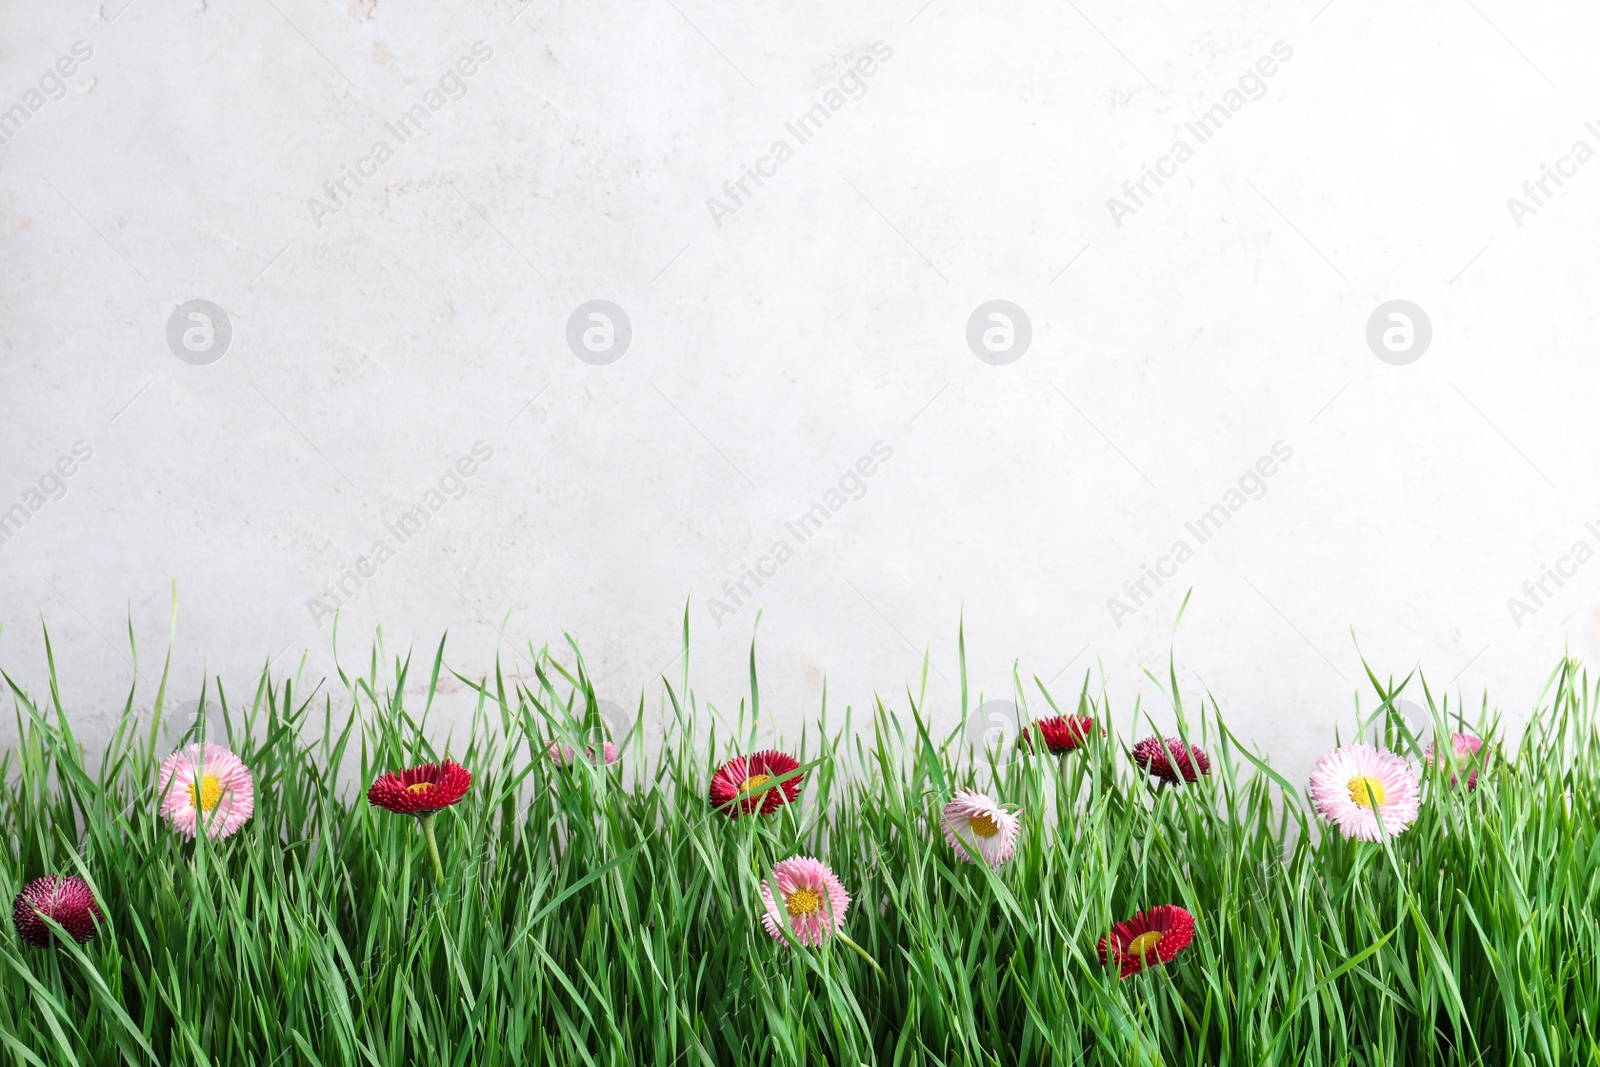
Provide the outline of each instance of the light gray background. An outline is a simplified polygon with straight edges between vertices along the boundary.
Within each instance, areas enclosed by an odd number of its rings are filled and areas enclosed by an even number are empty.
[[[480,440],[494,455],[343,608],[344,654],[362,664],[372,627],[426,655],[448,627],[452,665],[473,675],[569,629],[581,639],[604,696],[628,705],[672,662],[689,597],[697,688],[723,707],[738,704],[757,605],[764,703],[791,737],[821,698],[864,708],[875,690],[897,707],[930,647],[935,721],[954,721],[956,625],[964,612],[974,687],[1007,696],[1012,661],[1068,691],[1102,663],[1120,715],[1165,662],[1178,602],[1195,589],[1175,646],[1186,686],[1209,685],[1240,732],[1302,774],[1366,690],[1353,637],[1382,674],[1423,665],[1435,683],[1524,712],[1562,651],[1595,651],[1600,563],[1587,563],[1534,613],[1514,620],[1506,600],[1594,532],[1594,321],[1600,161],[1589,162],[1519,228],[1506,204],[1600,120],[1599,12],[1585,4],[1473,0],[1159,4],[1000,2],[797,3],[318,0],[147,0],[43,4],[0,2],[0,109],[16,105],[78,40],[94,57],[0,149],[0,508],[12,506],[81,440],[94,454],[0,549],[0,664],[24,685],[43,686],[41,614],[50,626],[67,705],[91,739],[126,691],[128,615],[154,682],[177,580],[176,686],[187,697],[207,670],[242,695],[264,660],[330,671],[330,629],[307,606]],[[1294,456],[1138,613],[1116,625],[1106,605],[1279,440]],[[465,88],[320,227],[306,203],[356,160],[478,40],[494,50]],[[1281,40],[1294,54],[1148,204],[1116,226],[1106,205]],[[714,621],[711,602],[880,440],[893,457],[733,615]],[[1367,318],[1390,299],[1415,301],[1432,319],[1432,347],[1407,367],[1381,362],[1366,345]],[[592,299],[613,300],[632,320],[631,348],[607,367],[580,362],[566,345],[568,315]],[[219,363],[194,367],[168,350],[168,316],[196,298],[226,309],[234,339]],[[1033,344],[1009,366],[981,362],[965,343],[968,315],[995,298],[1026,309]],[[784,130],[880,40],[894,53],[807,144]],[[795,154],[720,226],[706,203],[782,137]]]

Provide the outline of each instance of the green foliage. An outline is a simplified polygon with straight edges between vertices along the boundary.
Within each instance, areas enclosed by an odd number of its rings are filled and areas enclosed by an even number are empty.
[[[1473,727],[1497,753],[1474,793],[1427,769],[1421,818],[1405,835],[1374,845],[1323,834],[1302,793],[1228,732],[1209,697],[1186,714],[1175,671],[1159,684],[1185,735],[1211,752],[1214,772],[1195,787],[1152,789],[1116,731],[1067,757],[1034,753],[1000,764],[932,731],[921,693],[829,730],[827,703],[794,752],[807,767],[801,802],[770,818],[726,819],[705,801],[711,771],[756,738],[755,685],[731,724],[689,691],[687,661],[614,768],[556,765],[545,753],[553,735],[577,748],[602,720],[581,654],[533,649],[522,673],[461,680],[477,698],[469,734],[448,747],[476,777],[466,801],[435,819],[446,882],[438,889],[418,825],[367,805],[361,791],[379,773],[446,754],[428,720],[443,665],[443,642],[420,685],[406,660],[388,660],[380,633],[365,674],[340,672],[339,698],[263,673],[246,703],[230,700],[219,682],[203,697],[223,707],[230,744],[256,775],[257,814],[233,839],[183,842],[154,813],[166,672],[152,717],[137,714],[133,692],[97,763],[72,734],[52,668],[49,698],[37,702],[13,683],[20,743],[0,756],[0,867],[10,892],[43,873],[79,874],[90,881],[109,921],[92,943],[39,950],[0,934],[0,1057],[13,1064],[599,1065],[986,1064],[1595,1064],[1600,972],[1597,691],[1565,661],[1516,744],[1480,709]],[[841,942],[806,951],[773,942],[759,925],[758,873],[791,854],[817,855],[853,894],[844,929],[883,968],[883,977]],[[1015,860],[996,871],[958,861],[939,831],[938,810],[953,788],[976,785],[1022,810],[1024,830]],[[1113,923],[1159,903],[1178,903],[1197,917],[1195,942],[1170,965],[1121,982],[1097,960],[1096,941]],[[1421,749],[1393,705],[1401,688],[1373,680],[1379,703],[1369,728],[1418,761]],[[1104,693],[1084,688],[1068,701],[1016,680],[1017,700],[1113,721]],[[1444,725],[1460,715],[1416,680],[1402,683]]]

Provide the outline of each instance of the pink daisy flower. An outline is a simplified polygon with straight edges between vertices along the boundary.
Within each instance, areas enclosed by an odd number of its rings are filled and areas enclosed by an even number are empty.
[[[1372,841],[1402,833],[1416,818],[1419,811],[1420,795],[1417,775],[1404,759],[1392,752],[1357,743],[1333,750],[1322,757],[1314,767],[1310,782],[1310,792],[1315,809],[1325,819],[1337,825],[1348,838]]]
[[[1016,814],[1006,811],[984,794],[974,791],[962,790],[956,792],[953,799],[943,807],[943,826],[945,837],[961,860],[973,863],[973,856],[962,843],[974,849],[990,867],[998,867],[1014,856],[1016,839],[1020,830],[1020,819]]]
[[[564,765],[571,765],[574,759],[575,753],[573,746],[564,744],[559,741],[552,741],[548,749],[548,755],[558,763]],[[613,742],[607,741],[603,745],[602,753],[605,765],[611,765],[620,761],[620,750]],[[595,762],[595,753],[592,746],[585,749],[589,762]]]
[[[1482,739],[1474,735],[1454,732],[1451,736],[1451,744],[1449,750],[1440,749],[1436,751],[1434,743],[1430,742],[1426,751],[1427,760],[1436,762],[1437,767],[1450,769],[1450,786],[1458,785],[1458,775],[1465,772],[1467,777],[1466,788],[1470,791],[1475,790],[1479,772],[1489,753],[1484,751]]]
[[[782,927],[786,923],[795,938],[803,945],[819,945],[840,931],[851,898],[830,868],[814,858],[799,855],[774,864],[772,874],[776,884],[764,879],[759,888],[766,908],[762,921],[769,934],[778,941],[785,941]]]
[[[176,831],[186,837],[194,838],[198,827],[203,825],[211,839],[223,839],[237,832],[252,815],[254,808],[253,777],[238,757],[222,746],[208,742],[191,744],[167,757],[161,765],[158,786],[161,814],[167,817]]]

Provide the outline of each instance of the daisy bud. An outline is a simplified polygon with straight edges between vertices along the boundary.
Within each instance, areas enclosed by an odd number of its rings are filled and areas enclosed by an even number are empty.
[[[560,765],[571,765],[574,759],[575,753],[573,746],[564,744],[559,741],[552,741],[548,748],[548,755]],[[605,741],[602,748],[603,763],[608,766],[617,763],[621,757],[620,750],[613,742]],[[596,762],[594,747],[588,747],[585,752],[590,763]]]
[[[85,943],[94,936],[96,920],[105,921],[86,881],[78,877],[64,877],[51,875],[31,881],[15,898],[13,918],[19,937],[33,945],[43,947],[51,943],[53,931],[41,917],[47,917],[62,925],[78,943]]]
[[[1178,738],[1149,737],[1136,743],[1132,751],[1135,762],[1148,773],[1169,784],[1182,782],[1195,783],[1201,776],[1209,775],[1210,765],[1208,755],[1197,746],[1187,744]]]
[[[1449,748],[1437,748],[1431,741],[1426,750],[1427,759],[1441,768],[1448,768],[1450,772],[1450,786],[1458,786],[1458,775],[1465,773],[1467,791],[1475,790],[1480,769],[1488,754],[1483,748],[1484,742],[1477,736],[1464,733],[1453,733]]]

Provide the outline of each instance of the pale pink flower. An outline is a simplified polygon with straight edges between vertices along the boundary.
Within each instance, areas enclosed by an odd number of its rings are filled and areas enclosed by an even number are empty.
[[[775,863],[772,873],[777,895],[775,900],[773,883],[764,878],[759,889],[766,907],[761,919],[769,934],[776,940],[785,941],[782,925],[786,922],[794,937],[803,945],[819,945],[839,931],[851,898],[830,868],[814,858],[798,856]]]
[[[975,850],[990,867],[998,867],[1013,857],[1021,820],[1016,814],[1006,811],[984,794],[974,791],[962,790],[956,792],[953,799],[943,808],[943,827],[945,836],[961,860],[973,863],[973,857],[963,843]]]
[[[1468,791],[1475,790],[1480,770],[1487,759],[1489,753],[1483,750],[1483,740],[1475,735],[1454,732],[1451,736],[1450,749],[1437,749],[1431,741],[1427,747],[1426,754],[1428,761],[1436,761],[1437,767],[1450,769],[1450,785],[1457,786],[1459,774],[1466,773],[1466,787]]]
[[[200,825],[213,840],[225,838],[237,832],[252,815],[254,808],[254,789],[252,775],[238,757],[221,745],[193,743],[167,757],[161,765],[158,786],[161,814],[167,817],[176,832],[193,839]]]
[[[548,749],[548,755],[558,763],[569,766],[574,761],[575,751],[573,746],[564,744],[559,741],[552,741]],[[603,758],[606,765],[614,764],[620,760],[620,751],[614,743],[607,741],[603,743]],[[585,750],[589,760],[594,763],[594,749],[590,747]]]
[[[1398,754],[1359,743],[1335,749],[1318,761],[1311,776],[1310,791],[1314,806],[1320,815],[1340,828],[1347,837],[1370,841],[1402,833],[1417,818],[1420,803],[1419,782],[1415,772]]]

